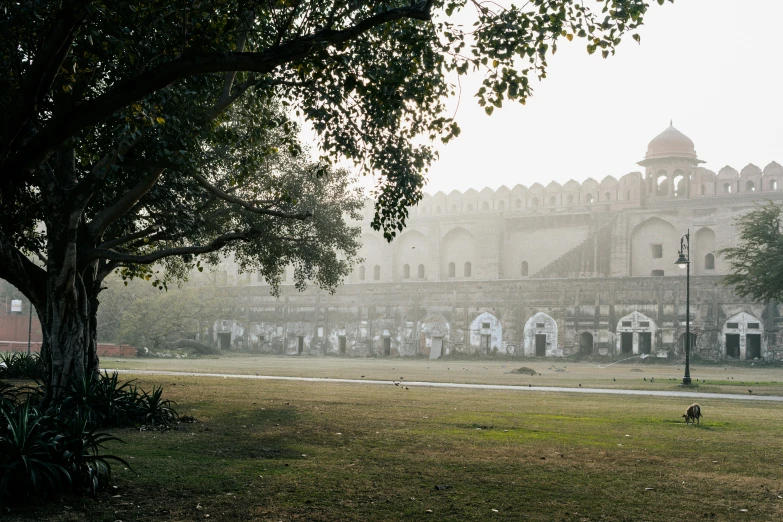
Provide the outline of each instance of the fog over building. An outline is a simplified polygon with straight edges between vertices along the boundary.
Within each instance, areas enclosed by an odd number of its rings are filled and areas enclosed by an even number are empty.
[[[236,311],[214,325],[213,340],[222,347],[274,353],[359,356],[430,356],[462,354],[497,354],[515,356],[561,357],[581,353],[587,355],[649,354],[661,357],[680,356],[684,346],[686,297],[685,270],[675,266],[682,235],[690,228],[691,290],[691,325],[694,355],[707,359],[771,359],[783,356],[783,338],[779,339],[780,306],[754,303],[737,297],[720,282],[728,267],[717,251],[736,244],[735,217],[766,200],[783,200],[777,184],[783,180],[783,167],[774,161],[762,169],[750,163],[739,171],[727,165],[716,173],[703,167],[692,140],[671,126],[651,140],[639,164],[643,171],[581,182],[547,183],[545,172],[536,184],[428,195],[412,210],[407,228],[390,244],[369,226],[374,210],[368,204],[361,224],[364,261],[334,295],[315,289],[301,293],[285,282],[279,299],[270,296],[268,287],[254,275],[238,273],[229,266],[229,284],[236,285]]]

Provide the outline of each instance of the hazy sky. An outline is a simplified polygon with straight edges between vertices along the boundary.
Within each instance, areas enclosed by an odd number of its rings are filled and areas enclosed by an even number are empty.
[[[773,160],[783,163],[783,36],[779,30],[783,16],[783,0],[676,0],[674,4],[653,5],[640,32],[642,45],[625,38],[616,55],[605,60],[598,55],[587,55],[584,40],[564,41],[552,59],[548,76],[537,88],[526,106],[511,103],[487,118],[473,97],[477,80],[463,81],[463,94],[457,117],[463,133],[457,140],[440,148],[440,160],[430,169],[426,192],[490,188],[557,181],[582,180],[592,177],[600,181],[606,175],[620,176],[641,168],[635,163],[643,158],[649,141],[674,121],[674,126],[691,138],[706,167],[716,171],[727,164],[739,169],[751,162],[762,168]]]

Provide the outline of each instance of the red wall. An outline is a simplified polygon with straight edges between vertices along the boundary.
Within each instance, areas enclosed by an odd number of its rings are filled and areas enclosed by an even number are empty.
[[[28,315],[0,315],[0,352],[27,352],[29,319]],[[118,345],[106,343],[98,343],[97,351],[99,356],[124,357],[135,357],[138,351],[135,347],[126,344]],[[32,320],[31,351],[36,353],[40,351],[42,336],[41,327],[37,317],[33,316]]]
[[[5,341],[11,341],[27,343],[28,339],[29,316],[26,314],[22,315],[0,315],[0,342]],[[33,315],[32,320],[32,327],[31,338],[33,342],[42,342],[42,333],[40,323],[37,317]]]

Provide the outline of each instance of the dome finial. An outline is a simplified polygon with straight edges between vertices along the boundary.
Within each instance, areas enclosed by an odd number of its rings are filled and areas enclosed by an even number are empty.
[[[670,119],[670,126],[673,126],[673,119]]]

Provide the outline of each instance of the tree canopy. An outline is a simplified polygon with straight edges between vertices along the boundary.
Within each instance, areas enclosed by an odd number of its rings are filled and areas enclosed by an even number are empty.
[[[408,207],[420,201],[425,171],[435,158],[434,142],[447,142],[460,132],[454,118],[445,113],[445,99],[458,94],[453,79],[476,70],[485,77],[476,97],[488,114],[508,100],[524,102],[531,93],[531,78],[545,78],[548,57],[562,40],[584,39],[588,52],[610,56],[623,35],[639,27],[651,0],[599,0],[594,11],[578,0],[534,0],[504,5],[476,0],[137,0],[36,0],[3,2],[0,20],[0,108],[5,116],[0,128],[0,276],[19,288],[38,308],[44,332],[44,354],[51,366],[52,389],[60,389],[71,377],[96,368],[95,325],[101,281],[114,270],[164,283],[150,267],[157,263],[176,275],[228,251],[244,266],[256,268],[275,286],[282,264],[293,264],[300,289],[310,280],[332,289],[348,271],[356,250],[356,236],[344,219],[358,209],[357,195],[349,189],[346,173],[330,169],[330,163],[345,158],[376,179],[374,226],[390,240],[404,227]],[[309,161],[299,141],[297,121],[308,121],[317,132],[320,160]],[[467,13],[474,24],[466,28],[453,22],[458,13]]]
[[[736,228],[739,232],[739,241],[737,246],[723,249],[719,252],[728,263],[730,273],[724,277],[724,281],[739,295],[763,303],[774,301],[783,302],[783,222],[780,205],[773,202],[769,202],[748,213],[736,218]]]

